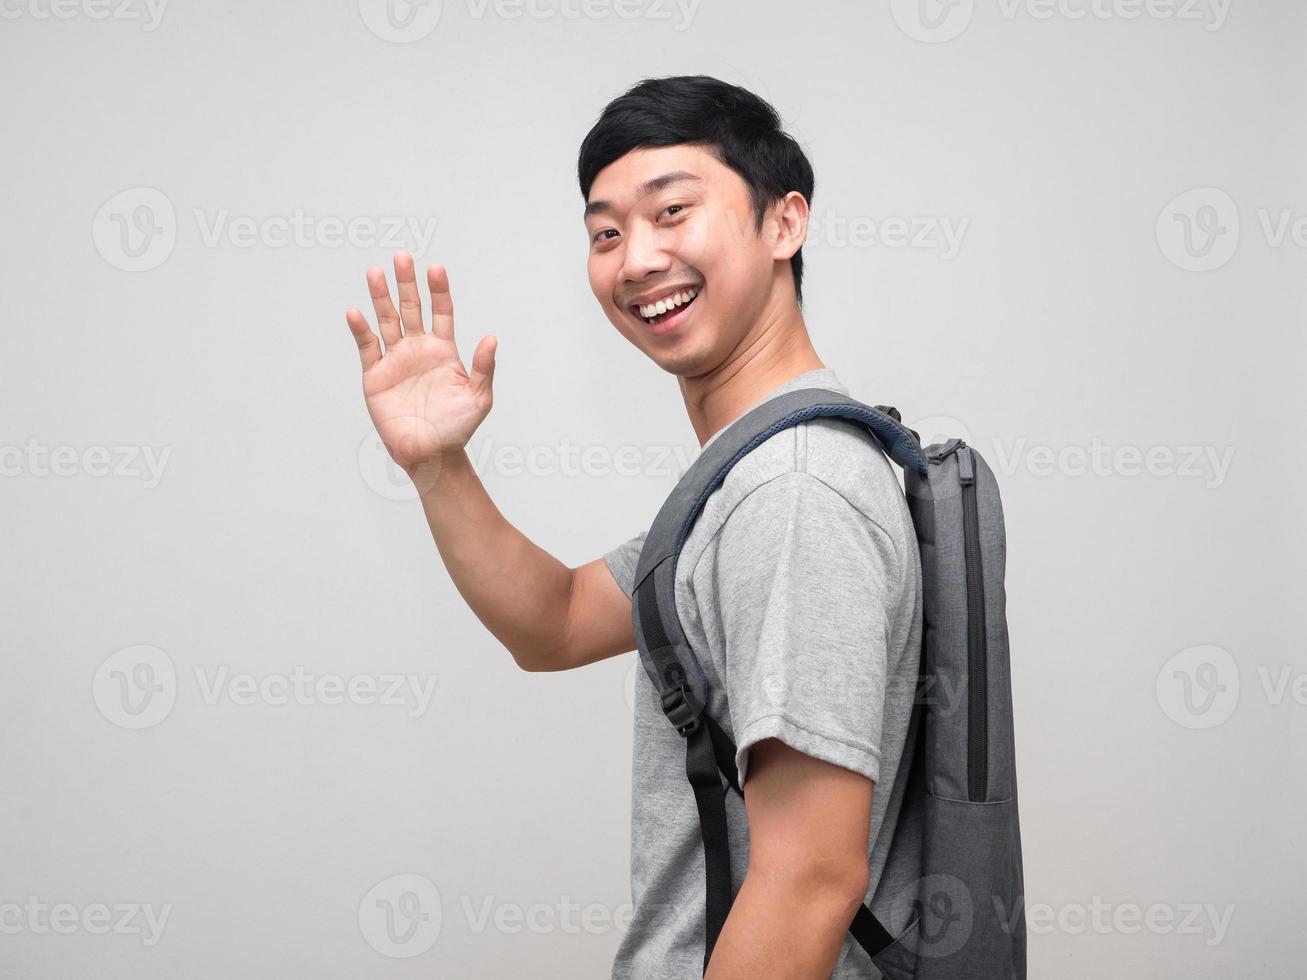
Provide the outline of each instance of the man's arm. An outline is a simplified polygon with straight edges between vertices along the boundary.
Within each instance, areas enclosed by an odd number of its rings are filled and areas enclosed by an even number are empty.
[[[415,482],[438,550],[458,590],[484,625],[504,644],[519,665],[528,670],[558,670],[576,667],[635,648],[630,602],[600,558],[576,569],[568,568],[526,538],[495,508],[463,448],[492,408],[496,339],[484,336],[474,350],[470,371],[463,364],[455,341],[453,304],[445,267],[429,265],[426,278],[431,300],[431,330],[425,329],[412,255],[400,250],[394,260],[399,305],[396,309],[382,268],[369,269],[367,279],[381,337],[374,333],[360,310],[348,309],[346,319],[359,351],[365,400],[370,416],[389,454]]]
[[[535,544],[502,516],[486,491],[464,451],[446,460],[434,485],[422,495],[423,508],[437,549],[463,599],[491,633],[507,648],[518,665],[527,671],[556,671],[579,667],[635,648],[630,598],[622,591],[602,558],[571,569]]]
[[[867,847],[873,784],[866,776],[802,753],[775,739],[764,739],[750,749],[751,760],[743,788],[749,829],[750,852],[747,872],[713,952],[704,980],[829,980],[848,928],[868,889]]]

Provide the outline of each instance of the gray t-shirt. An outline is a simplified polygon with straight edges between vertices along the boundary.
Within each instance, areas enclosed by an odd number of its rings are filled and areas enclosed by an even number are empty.
[[[736,743],[740,779],[746,779],[749,748],[762,739],[777,738],[801,752],[859,772],[875,782],[868,847],[871,889],[883,870],[902,795],[893,792],[914,698],[921,641],[922,605],[919,558],[913,526],[896,470],[870,433],[846,421],[819,417],[778,432],[742,459],[711,496],[685,544],[676,569],[675,598],[685,637],[700,659],[712,692],[708,709]],[[612,971],[613,980],[674,980],[701,976],[704,946],[705,874],[698,814],[685,771],[685,745],[661,711],[654,687],[642,667],[636,669],[631,846],[632,923],[622,940]],[[748,827],[742,800],[733,791],[726,795],[733,883],[738,890],[748,865]],[[629,596],[645,532],[603,555],[617,582]],[[832,978],[878,978],[880,974],[851,936],[847,936]],[[823,367],[792,378],[757,403],[798,388],[821,387],[848,394],[831,369]]]

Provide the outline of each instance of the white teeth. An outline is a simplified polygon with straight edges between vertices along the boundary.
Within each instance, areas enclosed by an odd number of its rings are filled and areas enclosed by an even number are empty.
[[[697,295],[698,289],[689,289],[671,295],[653,304],[639,306],[640,315],[646,319],[650,319],[686,303]]]

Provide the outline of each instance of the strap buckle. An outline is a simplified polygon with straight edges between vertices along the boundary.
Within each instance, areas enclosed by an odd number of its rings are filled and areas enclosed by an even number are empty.
[[[697,730],[700,724],[699,711],[694,708],[690,699],[690,689],[682,679],[678,684],[661,695],[661,704],[665,714],[681,736],[685,737]]]

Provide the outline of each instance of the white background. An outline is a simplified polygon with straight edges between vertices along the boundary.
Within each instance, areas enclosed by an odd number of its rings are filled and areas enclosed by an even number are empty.
[[[578,566],[646,527],[696,446],[673,380],[620,338],[589,294],[575,161],[580,141],[606,102],[644,76],[708,72],[773,101],[816,167],[804,310],[818,352],[860,399],[898,404],[908,421],[970,437],[998,473],[1009,520],[1009,590],[1031,978],[1294,976],[1300,970],[1307,681],[1301,626],[1303,527],[1304,102],[1307,13],[1298,2],[1098,0],[793,4],[450,0],[418,9],[407,29],[376,3],[181,3],[159,9],[7,0],[2,12],[0,475],[0,978],[607,977],[628,898],[631,653],[569,674],[526,675],[465,607],[437,557],[418,505],[386,471],[365,412],[345,308],[369,308],[363,272],[402,247],[449,266],[464,356],[485,333],[500,339],[494,410],[471,444],[488,489],[507,518],[565,563]],[[386,705],[315,690],[304,705],[278,695],[295,670],[349,684],[406,675],[431,697]],[[414,220],[419,234],[340,236],[351,221]],[[277,221],[300,213],[309,231],[288,245]]]

